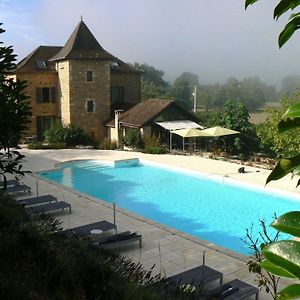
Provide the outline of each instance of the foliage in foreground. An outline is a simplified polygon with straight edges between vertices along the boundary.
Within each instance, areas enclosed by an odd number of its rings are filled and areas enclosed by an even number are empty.
[[[61,223],[52,217],[44,215],[31,217],[25,212],[24,208],[17,205],[12,197],[5,194],[0,194],[0,236],[1,240],[0,255],[0,299],[115,299],[191,299],[196,293],[184,293],[177,289],[171,289],[164,279],[152,276],[151,271],[145,271],[140,264],[134,263],[127,258],[106,252],[91,244],[89,240],[75,237],[69,238],[58,232]]]
[[[295,12],[297,13],[292,13],[289,18],[288,22],[280,34],[278,39],[278,43],[280,48],[287,42],[300,27],[300,12]],[[276,6],[274,10],[274,19],[278,20],[281,16],[286,14],[287,12],[291,10],[292,11],[300,6],[300,4],[299,0],[280,0],[278,4]],[[245,8],[257,2],[259,0],[245,0]]]
[[[16,55],[14,55],[12,47],[2,46],[3,42],[0,41],[0,180],[4,182],[4,188],[6,188],[6,175],[11,174],[16,176],[21,175],[25,175],[20,162],[23,157],[17,150],[10,151],[11,148],[17,146],[22,134],[27,127],[26,125],[29,121],[30,111],[30,107],[28,103],[28,98],[24,93],[26,86],[26,82],[17,80],[17,82],[6,76],[8,72],[12,71],[15,67]],[[1,27],[2,23],[0,23],[0,34],[5,32]]]
[[[262,288],[264,287],[267,293],[270,294],[273,299],[276,299],[276,295],[278,291],[278,286],[280,278],[271,273],[266,271],[262,268],[261,263],[264,259],[263,251],[264,247],[274,242],[278,241],[279,237],[279,233],[277,230],[274,234],[270,234],[268,231],[264,220],[260,220],[260,230],[258,234],[258,237],[254,237],[253,230],[253,225],[250,229],[246,229],[246,238],[241,240],[248,246],[251,253],[250,259],[247,263],[249,272],[254,274],[258,283],[258,287]]]
[[[289,278],[295,280],[300,280],[300,241],[293,239],[289,240],[283,240],[272,243],[263,248],[263,253],[266,259],[262,261],[261,266],[267,271],[281,277]],[[298,148],[298,154],[282,158],[277,164],[267,179],[266,183],[271,181],[280,179],[290,173],[293,175],[300,175],[300,154]],[[281,232],[284,232],[298,238],[300,237],[300,211],[292,211],[281,216],[270,225]],[[279,131],[289,133],[291,129],[300,127],[300,102],[289,108],[283,116],[278,125]],[[279,47],[284,45],[300,27],[300,13],[298,12],[291,15],[287,24],[279,36]],[[300,6],[299,0],[280,0],[274,10],[274,18],[276,19],[290,11]],[[300,295],[300,283],[296,284],[292,283],[277,294],[277,299],[299,299]],[[258,0],[245,0],[245,4],[246,8]]]

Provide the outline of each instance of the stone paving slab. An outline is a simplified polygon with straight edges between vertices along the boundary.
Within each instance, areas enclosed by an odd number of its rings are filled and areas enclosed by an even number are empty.
[[[141,250],[133,243],[123,247],[121,252],[136,262],[140,262],[147,270],[153,267],[153,273],[169,276],[202,264],[203,251],[206,251],[206,265],[216,269],[224,274],[224,282],[237,278],[255,285],[254,276],[248,272],[246,263],[247,257],[232,252],[208,242],[199,239],[169,227],[136,215],[123,209],[117,208],[116,219],[119,232],[127,230],[140,232],[143,237],[143,245]],[[57,167],[61,162],[84,159],[97,159],[111,161],[118,159],[138,158],[175,167],[206,173],[210,176],[217,176],[225,181],[232,180],[239,181],[244,184],[255,185],[262,188],[270,171],[246,167],[247,173],[240,175],[237,171],[240,165],[232,163],[207,159],[196,156],[162,155],[152,155],[139,153],[120,151],[88,150],[34,150],[22,149],[22,152],[26,157],[22,167],[33,172],[49,170]],[[51,194],[64,201],[69,202],[72,206],[72,215],[59,213],[55,215],[61,220],[63,228],[69,228],[102,220],[107,220],[113,222],[113,208],[111,204],[42,179],[33,173],[24,177],[24,182],[30,185],[34,194]],[[295,182],[284,178],[275,183],[268,184],[267,189],[281,193],[291,193],[299,197]],[[260,299],[272,299],[263,290],[260,294]]]

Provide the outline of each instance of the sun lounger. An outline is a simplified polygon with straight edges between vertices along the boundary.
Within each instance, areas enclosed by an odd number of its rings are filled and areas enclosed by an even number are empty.
[[[253,286],[238,279],[235,279],[221,286],[209,291],[206,296],[206,299],[215,299],[236,300],[241,300],[255,295],[255,299],[258,300],[259,298],[259,290],[258,288]]]
[[[111,230],[116,230],[117,228],[117,226],[116,225],[105,220],[101,221],[85,225],[69,229],[63,231],[61,232],[69,236],[72,235],[79,235],[84,236],[91,235],[93,231],[104,232]]]
[[[32,206],[27,207],[26,210],[30,213],[43,213],[50,212],[54,211],[59,210],[69,209],[69,213],[71,214],[71,206],[70,204],[65,202],[66,201],[60,201],[56,202],[44,204]]]
[[[118,233],[111,236],[101,238],[97,239],[93,239],[93,243],[100,246],[101,247],[107,249],[111,249],[123,246],[123,245],[136,241],[140,242],[139,243],[139,248],[143,247],[142,246],[142,236],[140,235],[135,232],[125,231],[127,232]]]
[[[21,184],[20,183],[20,181],[14,180],[7,180],[6,183],[7,186],[12,186]],[[4,186],[4,182],[2,180],[0,183],[0,187],[3,187]]]
[[[221,286],[223,282],[223,275],[222,273],[211,268],[205,265],[202,265],[197,267],[183,272],[172,276],[167,278],[168,281],[173,284],[180,285],[188,284],[192,284],[196,286],[198,285],[207,283],[218,279]]]
[[[6,187],[5,192],[14,194],[21,193],[27,193],[31,194],[31,188],[28,186],[24,184],[19,184],[21,185],[17,185],[7,186],[7,189]]]
[[[21,205],[28,206],[47,203],[57,202],[57,198],[52,195],[43,195],[41,196],[32,197],[28,198],[20,199],[16,200],[16,203]]]

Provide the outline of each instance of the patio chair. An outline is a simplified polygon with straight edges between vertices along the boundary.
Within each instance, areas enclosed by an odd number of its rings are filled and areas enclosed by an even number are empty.
[[[255,295],[255,299],[258,300],[259,298],[259,290],[258,288],[253,286],[238,279],[235,279],[223,285],[207,292],[206,298],[207,300],[212,299],[216,299],[237,300],[241,300]]]
[[[68,236],[77,235],[83,236],[87,236],[92,234],[92,232],[97,230],[100,232],[104,232],[112,230],[115,230],[115,232],[117,228],[116,224],[111,223],[105,220],[101,221],[85,225],[69,229],[63,230],[62,233]]]
[[[12,194],[26,193],[31,194],[31,189],[28,185],[22,184],[16,184],[18,185],[13,185],[7,186],[7,189],[6,187],[5,192]]]
[[[212,281],[219,280],[219,284],[222,285],[223,283],[223,275],[222,273],[211,268],[205,265],[202,265],[172,276],[167,278],[168,282],[172,284],[179,285],[192,284],[196,286],[197,286],[208,283]]]
[[[93,239],[93,244],[94,244],[106,249],[112,249],[117,248],[132,242],[137,241],[139,242],[139,248],[143,247],[142,246],[142,236],[136,232],[135,232],[126,231],[121,233],[117,233],[113,235],[105,237]]]
[[[51,212],[53,211],[60,210],[64,211],[65,209],[69,209],[69,213],[71,214],[71,206],[70,204],[65,202],[66,201],[59,201],[55,202],[27,207],[26,209],[28,213],[34,214]]]
[[[7,180],[6,183],[7,186],[13,186],[21,184],[19,183],[21,182],[14,179],[10,180]],[[2,180],[0,183],[0,187],[3,187],[4,186],[4,182]]]
[[[32,197],[28,198],[20,199],[16,200],[16,203],[24,206],[28,206],[47,203],[57,202],[57,198],[52,195],[43,195],[41,196]]]
[[[191,284],[198,286],[203,285],[207,283],[212,281],[219,280],[219,284],[222,285],[223,283],[223,274],[220,272],[213,269],[209,267],[205,264],[205,259],[206,251],[203,251],[203,258],[202,265],[167,278],[168,281],[172,284],[180,285]]]

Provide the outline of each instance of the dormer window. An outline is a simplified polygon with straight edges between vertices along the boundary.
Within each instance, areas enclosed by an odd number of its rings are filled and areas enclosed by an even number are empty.
[[[89,70],[86,72],[86,81],[88,82],[92,82],[93,80],[93,71]]]
[[[40,69],[46,69],[47,67],[46,61],[42,60],[36,60],[37,68]]]

